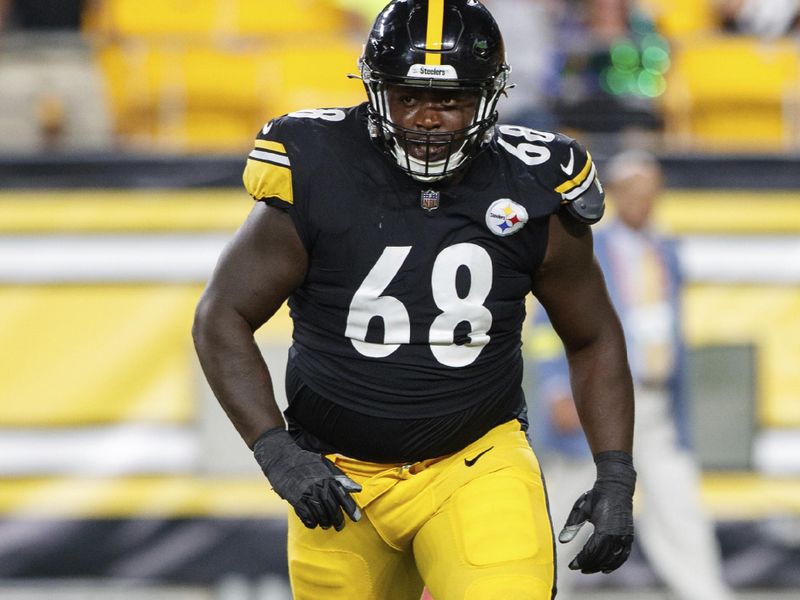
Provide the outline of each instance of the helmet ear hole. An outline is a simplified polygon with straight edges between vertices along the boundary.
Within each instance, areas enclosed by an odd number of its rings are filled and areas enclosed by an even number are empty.
[[[492,136],[491,131],[497,119],[496,104],[505,87],[506,74],[509,68],[505,61],[504,45],[498,26],[489,12],[482,4],[473,0],[444,0],[444,7],[425,0],[392,0],[379,15],[371,31],[360,61],[362,78],[368,95],[370,134],[383,150],[394,158],[400,168],[416,179],[430,181],[445,178],[462,168],[479,153]],[[475,90],[479,97],[472,123],[462,130],[440,134],[441,138],[429,140],[432,145],[446,145],[449,149],[444,159],[432,160],[429,151],[425,160],[414,158],[405,153],[403,140],[413,133],[392,122],[386,95],[388,86],[394,84],[419,87]]]
[[[489,58],[490,54],[489,46],[486,40],[476,40],[473,47],[473,51],[476,57],[483,60]]]

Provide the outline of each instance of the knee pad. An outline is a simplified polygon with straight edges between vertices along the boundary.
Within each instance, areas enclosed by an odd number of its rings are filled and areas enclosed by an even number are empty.
[[[294,600],[351,600],[355,598],[373,598],[373,591],[369,568],[365,560],[357,554],[340,550],[322,550],[299,546],[289,559],[289,571]]]

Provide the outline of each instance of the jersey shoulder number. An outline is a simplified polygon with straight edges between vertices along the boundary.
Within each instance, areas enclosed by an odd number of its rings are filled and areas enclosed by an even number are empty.
[[[243,175],[243,183],[249,194],[256,200],[276,199],[283,205],[290,206],[294,204],[295,192],[292,179],[293,163],[300,160],[300,155],[310,158],[314,148],[320,146],[318,139],[323,130],[317,125],[342,121],[346,118],[346,110],[335,108],[329,109],[314,109],[297,111],[275,119],[267,123],[257,134],[253,148],[248,156]]]
[[[597,222],[601,218],[604,211],[604,192],[599,180],[596,167],[589,152],[577,141],[563,134],[536,130],[514,125],[499,125],[498,130],[498,145],[523,162],[534,174],[537,179],[549,190],[560,196],[562,205],[566,206],[571,215],[582,222],[591,223]]]

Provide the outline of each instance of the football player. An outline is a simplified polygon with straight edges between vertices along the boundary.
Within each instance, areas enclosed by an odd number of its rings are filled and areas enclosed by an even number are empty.
[[[425,583],[437,600],[546,599],[555,595],[554,544],[542,474],[528,440],[522,379],[521,333],[527,293],[533,292],[546,309],[569,355],[575,399],[597,466],[596,484],[576,502],[560,538],[569,540],[587,520],[595,532],[569,566],[587,573],[615,570],[628,558],[633,537],[631,510],[635,473],[631,461],[633,394],[623,335],[593,255],[590,225],[602,217],[604,196],[591,155],[577,142],[560,134],[497,124],[496,104],[507,88],[508,67],[499,29],[488,11],[476,0],[392,0],[376,19],[359,63],[368,101],[356,107],[299,110],[268,122],[258,135],[244,171],[244,185],[256,201],[252,212],[223,253],[197,309],[193,333],[200,361],[213,390],[275,490],[290,505],[288,553],[292,593],[299,599],[417,600]],[[252,336],[288,298],[294,328],[285,383],[289,402],[284,419],[276,405],[268,369]]]

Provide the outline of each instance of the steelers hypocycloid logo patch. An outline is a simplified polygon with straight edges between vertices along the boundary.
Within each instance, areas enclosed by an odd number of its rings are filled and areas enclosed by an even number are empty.
[[[515,233],[524,227],[528,220],[528,214],[525,208],[519,204],[514,202],[510,199],[505,198],[497,200],[490,205],[486,213],[486,222],[487,226],[492,233],[499,236],[507,236]]]

